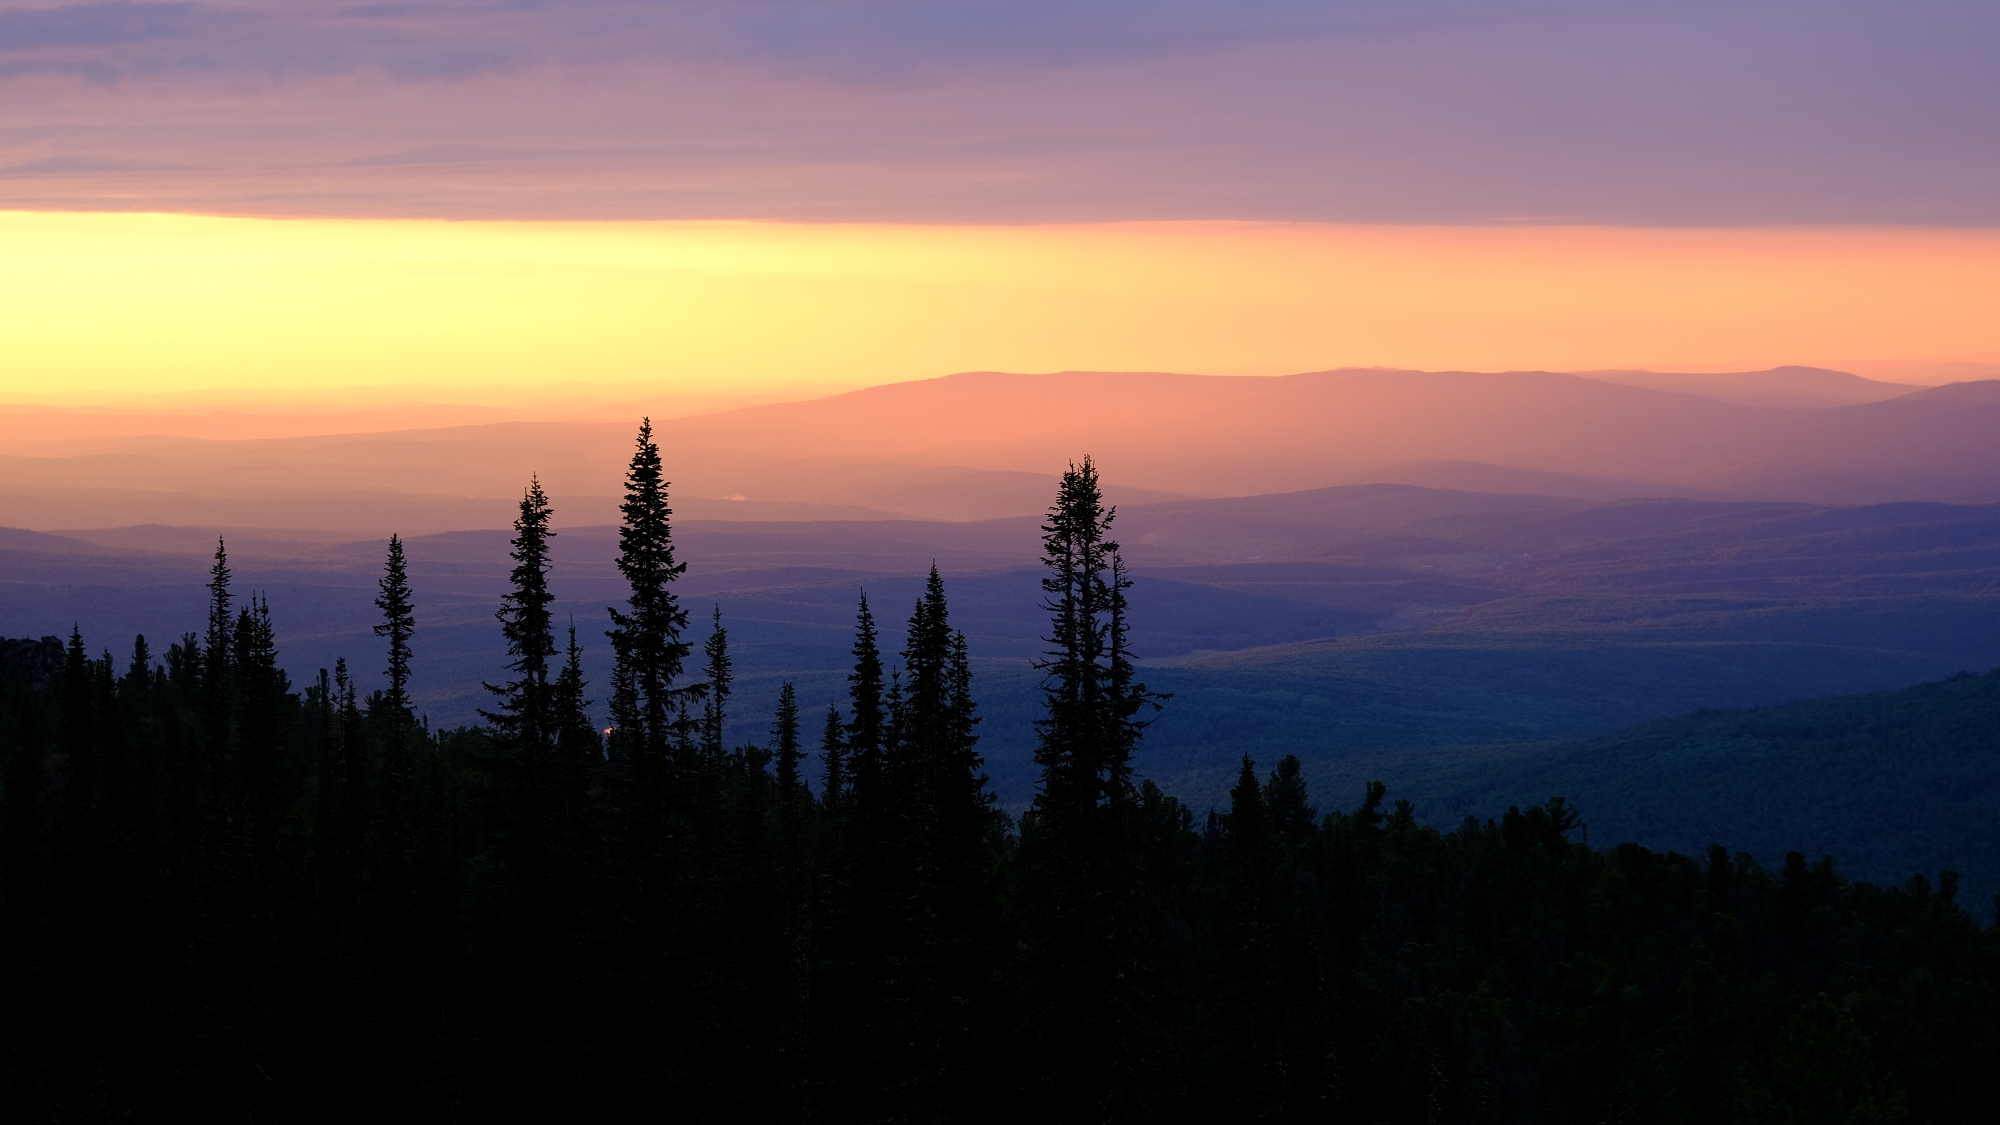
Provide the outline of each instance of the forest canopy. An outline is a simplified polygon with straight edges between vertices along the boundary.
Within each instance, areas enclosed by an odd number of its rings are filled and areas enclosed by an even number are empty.
[[[950,1121],[1022,1116],[1059,1121],[1941,1121],[1974,1119],[2000,1095],[2000,936],[1961,907],[1951,871],[1878,888],[1795,851],[1774,871],[1718,843],[1697,856],[1585,843],[1580,812],[1563,796],[1440,831],[1378,783],[1346,796],[1309,793],[1296,758],[1242,762],[1226,808],[1195,811],[1143,777],[1146,724],[1171,698],[1146,688],[1129,646],[1129,575],[1092,460],[1070,465],[1042,527],[1044,636],[1033,805],[1016,820],[998,809],[986,784],[973,665],[936,566],[909,611],[902,651],[884,651],[874,605],[859,590],[845,701],[819,716],[785,684],[765,739],[729,745],[732,666],[726,621],[685,605],[664,465],[649,422],[639,429],[625,484],[616,564],[631,592],[600,624],[615,659],[609,683],[587,683],[580,654],[598,630],[552,619],[552,505],[536,480],[523,491],[497,627],[508,647],[480,725],[432,730],[407,693],[422,589],[412,588],[400,537],[388,541],[373,630],[382,647],[294,685],[278,661],[284,608],[235,590],[225,542],[217,542],[203,629],[119,658],[85,643],[5,642],[0,720],[0,1103],[19,1121],[242,1117],[262,1121],[596,1119],[633,1112],[698,1120]]]

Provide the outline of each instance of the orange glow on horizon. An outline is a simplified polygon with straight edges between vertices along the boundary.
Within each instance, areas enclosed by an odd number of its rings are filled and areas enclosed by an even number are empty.
[[[105,403],[212,388],[261,388],[319,395],[421,385],[469,402],[518,399],[524,389],[582,382],[687,394],[892,382],[965,370],[1113,369],[1258,374],[1373,365],[1440,369],[1735,368],[1893,359],[2000,360],[2000,231],[1929,229],[1664,230],[1573,227],[1421,227],[1206,223],[951,227],[692,222],[536,223],[237,219],[175,215],[0,212],[0,400]]]

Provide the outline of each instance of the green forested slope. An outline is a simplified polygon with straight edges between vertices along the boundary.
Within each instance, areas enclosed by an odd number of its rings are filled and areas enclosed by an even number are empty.
[[[1607,736],[1542,747],[1484,751],[1453,764],[1426,762],[1427,790],[1449,793],[1445,804],[1467,811],[1525,799],[1522,794],[1562,793],[1582,809],[1593,841],[1626,841],[1693,852],[1720,840],[1772,862],[1790,851],[1834,856],[1851,877],[1894,882],[1916,871],[1958,870],[1969,901],[1985,902],[2000,886],[2000,671],[1897,690],[1821,699],[1758,709],[1705,711],[1639,725]]]

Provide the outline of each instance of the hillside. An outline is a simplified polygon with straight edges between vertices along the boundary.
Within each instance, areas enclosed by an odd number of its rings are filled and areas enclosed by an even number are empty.
[[[1582,809],[1594,841],[1633,841],[1692,854],[1720,840],[1775,864],[1787,850],[1833,855],[1851,878],[1897,883],[1913,872],[1959,871],[1967,907],[1983,915],[2000,892],[2000,834],[1993,817],[2000,800],[2000,670],[1902,689],[1755,709],[1699,712],[1559,746],[1493,753],[1438,772],[1433,784],[1450,788],[1458,808],[1478,809],[1537,799],[1529,794],[1562,793]]]
[[[1914,684],[2000,664],[2000,506],[1905,504],[1854,507],[1664,500],[1609,503],[1370,484],[1267,496],[1130,505],[1115,525],[1136,568],[1133,642],[1153,686],[1177,696],[1149,733],[1142,769],[1200,807],[1225,795],[1239,755],[1298,754],[1321,790],[1346,795],[1379,776],[1432,808],[1447,807],[1449,771],[1496,748],[1583,738],[1702,707],[1758,706]],[[1027,663],[1042,650],[1036,517],[977,520],[679,521],[675,539],[690,569],[677,586],[698,617],[718,605],[729,625],[740,678],[740,738],[761,738],[779,682],[793,680],[803,702],[819,708],[843,691],[855,600],[866,589],[891,645],[933,560],[938,562],[977,668],[988,765],[1004,804],[1017,809],[1029,799],[1035,678]],[[40,637],[80,625],[94,650],[125,651],[136,631],[159,645],[200,622],[206,568],[218,528],[140,526],[64,534],[0,532],[0,635]],[[379,644],[369,631],[383,544],[330,532],[226,529],[239,582],[271,597],[281,661],[303,683],[340,656],[371,670]],[[493,612],[505,584],[507,532],[469,531],[407,538],[419,623],[414,689],[422,710],[441,725],[470,722],[503,655]],[[553,543],[558,621],[576,620],[593,684],[608,675],[604,608],[622,596],[613,528],[564,526]]]

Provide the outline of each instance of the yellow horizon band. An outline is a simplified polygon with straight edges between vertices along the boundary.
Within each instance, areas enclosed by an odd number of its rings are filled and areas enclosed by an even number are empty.
[[[231,218],[167,214],[0,212],[0,398],[77,401],[231,387],[322,391],[417,384],[459,390],[469,401],[557,383],[634,384],[687,393],[883,383],[969,370],[1123,369],[1246,375],[1373,365],[1436,369],[1735,368],[1872,359],[2000,360],[2000,230],[1923,228],[1653,229],[1586,227],[1424,227],[1202,222],[1000,227],[692,222],[477,222]]]

